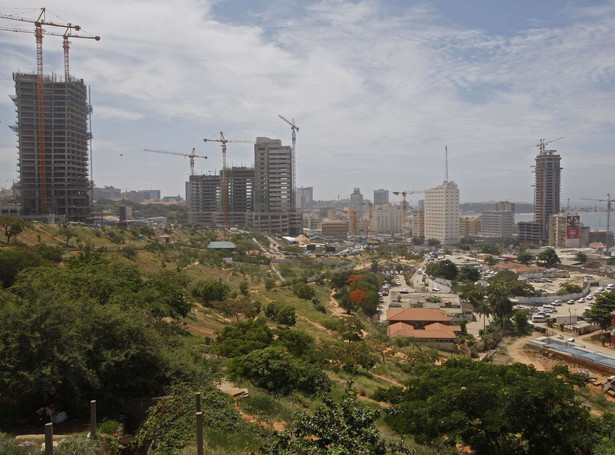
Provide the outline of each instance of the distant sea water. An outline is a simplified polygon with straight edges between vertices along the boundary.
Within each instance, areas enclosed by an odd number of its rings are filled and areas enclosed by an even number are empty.
[[[573,212],[580,216],[580,221],[584,226],[588,226],[592,229],[605,230],[607,222],[607,212],[595,212]],[[515,223],[522,221],[532,221],[534,217],[534,213],[515,213]],[[610,230],[615,230],[615,213],[611,212]]]

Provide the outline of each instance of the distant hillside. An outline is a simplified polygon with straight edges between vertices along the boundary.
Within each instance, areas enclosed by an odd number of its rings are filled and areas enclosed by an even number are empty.
[[[479,214],[486,210],[494,210],[496,206],[496,201],[488,201],[484,202],[473,202],[461,203],[460,206],[461,213],[464,215],[468,215]],[[534,205],[530,203],[520,202],[514,202],[515,208],[516,213],[532,213],[534,209]]]

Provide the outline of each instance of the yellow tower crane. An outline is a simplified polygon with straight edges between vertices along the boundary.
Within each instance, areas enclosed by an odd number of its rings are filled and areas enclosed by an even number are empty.
[[[179,152],[175,152],[163,150],[147,149],[143,149],[143,151],[164,154],[179,156],[187,157],[190,159],[190,163],[191,175],[195,175],[194,170],[195,158],[201,158],[206,159],[209,157],[202,155],[195,155],[195,148],[193,148],[190,154],[183,153]]]
[[[9,20],[34,24],[35,28],[34,33],[36,41],[37,73],[37,143],[39,170],[39,195],[41,203],[40,209],[42,214],[47,211],[47,176],[45,135],[44,92],[43,57],[42,44],[44,35],[60,35],[48,32],[42,27],[57,27],[65,29],[64,38],[64,58],[66,81],[68,81],[68,36],[83,38],[91,38],[98,41],[101,37],[92,37],[85,35],[76,35],[72,34],[72,30],[80,31],[81,27],[70,23],[64,24],[55,23],[46,19],[46,8],[42,8],[37,19],[32,19],[10,15],[0,14],[0,18]],[[1,29],[16,32],[28,32],[24,30],[4,28]]]
[[[402,226],[403,240],[403,244],[406,245],[407,239],[407,201],[406,197],[413,194],[424,193],[424,190],[418,190],[414,191],[393,191],[393,195],[402,195],[403,200],[402,205]]]

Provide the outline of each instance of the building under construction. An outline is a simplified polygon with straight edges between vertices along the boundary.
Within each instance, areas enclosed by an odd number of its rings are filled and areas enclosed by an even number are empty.
[[[17,108],[17,124],[11,128],[18,134],[19,172],[19,180],[17,185],[20,195],[22,216],[27,219],[87,221],[90,211],[90,182],[88,176],[88,142],[91,136],[88,130],[88,116],[91,112],[91,107],[88,103],[86,86],[82,80],[70,77],[66,80],[58,81],[55,76],[46,76],[43,83],[44,95],[44,110],[40,113],[37,92],[37,75],[17,73],[13,75],[17,94],[12,98]]]
[[[534,220],[527,222],[518,222],[519,234],[519,240],[539,244],[547,243],[549,239],[549,217],[560,212],[561,164],[561,156],[554,150],[545,150],[546,143],[541,139],[539,145],[539,153],[535,159]]]
[[[224,214],[222,208],[222,170],[219,175],[191,175],[186,187],[187,201],[189,208],[189,218],[190,222],[208,225],[222,225],[224,221]],[[237,225],[241,226],[250,224],[251,214],[253,208],[252,195],[253,197],[254,168],[242,167],[232,167],[226,171],[227,193],[227,223],[231,225]]]
[[[217,175],[192,175],[186,187],[186,191],[189,208],[189,220],[194,223],[209,225],[226,225],[249,226],[259,231],[272,233],[297,235],[302,232],[302,214],[293,208],[292,187],[292,148],[282,145],[280,140],[258,137],[254,148],[255,168],[235,167],[226,170],[226,189],[222,188],[223,184],[222,171]],[[226,215],[224,211],[223,198],[226,197]]]

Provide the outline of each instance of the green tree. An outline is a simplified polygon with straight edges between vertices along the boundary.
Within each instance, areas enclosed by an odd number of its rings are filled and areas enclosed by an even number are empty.
[[[276,323],[288,327],[295,325],[296,321],[296,316],[295,309],[292,305],[287,305],[278,312],[276,316]]]
[[[273,341],[273,332],[267,326],[263,319],[246,320],[235,323],[225,327],[218,332],[218,336],[213,345],[214,352],[225,357],[233,358],[247,354],[253,351],[268,347]]]
[[[583,264],[587,262],[587,255],[583,252],[582,251],[578,251],[575,255],[575,257],[578,262],[583,263]]]
[[[503,325],[505,320],[511,317],[513,305],[509,298],[509,291],[503,285],[497,284],[491,284],[487,290],[487,300],[491,308],[494,315],[497,316]]]
[[[44,262],[41,257],[37,252],[12,247],[8,248],[0,249],[0,283],[5,288],[12,286],[19,272],[25,269],[42,265]]]
[[[456,265],[449,259],[445,259],[437,262],[433,262],[427,265],[425,271],[428,275],[442,278],[450,280],[455,280],[457,276],[458,272]]]
[[[191,290],[192,296],[196,298],[200,302],[205,305],[208,305],[212,302],[217,301],[224,301],[228,296],[231,288],[220,280],[200,280],[194,284]]]
[[[438,247],[441,245],[441,241],[440,240],[433,238],[431,238],[427,240],[427,245],[431,247]]]
[[[67,247],[69,246],[69,242],[71,238],[76,237],[77,233],[76,229],[75,229],[66,223],[63,223],[57,231],[56,233],[58,237],[61,237],[65,242],[65,246]]]
[[[492,266],[496,264],[497,262],[496,260],[493,256],[489,255],[484,258],[484,261],[487,265]]]
[[[335,296],[341,308],[345,310],[347,314],[351,314],[352,312],[357,310],[357,307],[350,295],[350,291],[348,287],[343,287]]]
[[[281,344],[285,348],[295,357],[305,357],[310,358],[314,355],[316,348],[314,337],[304,331],[298,330],[280,330],[278,334],[277,342]]]
[[[249,294],[249,283],[246,281],[242,281],[239,285],[240,293],[246,296]]]
[[[411,434],[418,443],[445,446],[459,449],[459,444],[464,445],[477,455],[508,454],[589,453],[592,445],[591,433],[593,424],[588,408],[577,403],[575,387],[580,385],[579,378],[558,366],[552,372],[538,372],[534,367],[518,363],[504,366],[472,361],[468,359],[447,360],[442,366],[432,367],[408,384],[408,388],[398,394],[399,403],[394,405],[386,420],[397,433]]]
[[[380,410],[373,410],[358,400],[355,393],[349,392],[341,403],[336,403],[329,396],[325,397],[321,406],[317,408],[313,415],[302,413],[295,418],[293,424],[294,430],[274,434],[267,442],[263,448],[263,455],[306,455],[349,454],[381,455],[392,454],[411,454],[399,444],[387,442],[377,428],[376,423],[380,415]]]
[[[270,291],[271,290],[275,287],[276,283],[275,279],[271,277],[266,277],[264,281],[264,283],[266,290]]]
[[[304,282],[297,282],[293,287],[293,293],[298,297],[305,300],[311,300],[315,296],[315,292],[313,288]]]
[[[480,301],[476,303],[474,307],[476,312],[483,317],[483,324],[484,322],[483,332],[486,328],[486,320],[488,316],[492,313],[492,310],[490,305],[487,301],[483,300]]]
[[[70,415],[84,410],[92,397],[96,397],[105,412],[121,409],[125,400],[161,393],[172,375],[181,373],[171,371],[171,348],[152,326],[151,321],[139,311],[111,304],[100,305],[90,300],[77,301],[60,298],[51,291],[35,301],[22,301],[17,305],[0,309],[0,387],[3,395],[12,398],[0,408],[0,417],[5,417],[13,412],[35,409],[42,404],[58,401]],[[187,374],[193,373],[183,365]]]
[[[233,359],[229,365],[228,370],[230,378],[244,378],[250,380],[256,385],[278,395],[286,395],[296,390],[308,393],[314,393],[320,391],[327,391],[331,385],[326,374],[316,366],[308,362],[294,358],[283,346],[271,346],[266,348],[252,351],[245,355]]]
[[[612,292],[605,292],[601,293],[596,297],[595,302],[590,309],[585,314],[585,316],[588,321],[599,325],[602,330],[607,330],[611,325],[612,317],[611,313],[615,310],[615,292],[611,291]]]
[[[515,311],[513,315],[514,322],[518,333],[521,334],[525,334],[529,332],[528,315],[525,311]]]
[[[487,254],[494,255],[498,255],[500,252],[498,246],[492,243],[484,243],[480,245],[480,249],[482,253]]]
[[[480,279],[480,274],[479,270],[471,266],[465,265],[461,267],[457,276],[457,280],[462,281],[475,282]]]
[[[559,257],[553,248],[548,248],[538,254],[537,259],[537,263],[541,264],[548,268],[552,267],[556,264],[560,263],[561,261]]]
[[[528,264],[532,261],[534,260],[534,255],[531,253],[527,251],[519,251],[518,255],[517,256],[517,260],[519,263],[527,265]]]
[[[25,221],[18,217],[14,216],[0,216],[0,225],[4,230],[5,236],[7,239],[7,244],[10,243],[10,238],[15,237],[16,238],[19,234],[23,232],[27,225]]]
[[[569,282],[564,282],[559,285],[559,288],[557,292],[557,295],[566,295],[571,294],[580,293],[583,291],[583,287],[579,285]]]

